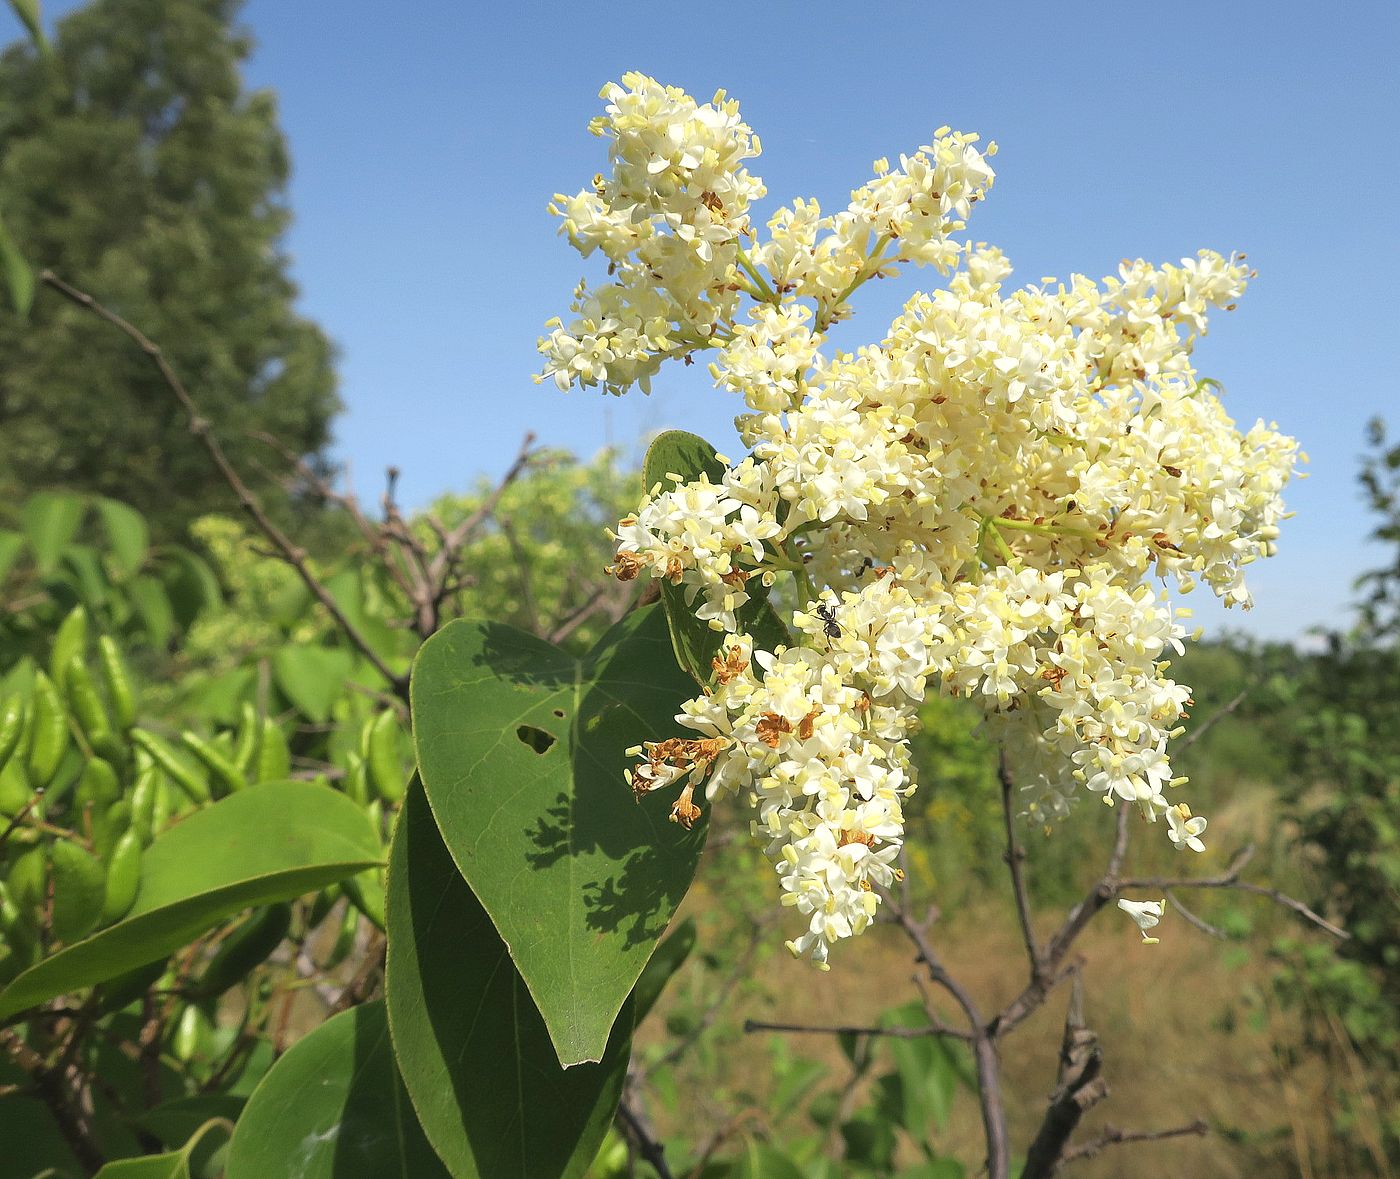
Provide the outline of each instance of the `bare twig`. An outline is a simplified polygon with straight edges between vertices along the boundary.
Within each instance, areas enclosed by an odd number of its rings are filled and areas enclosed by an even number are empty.
[[[654,1138],[639,1116],[624,1098],[619,1104],[616,1117],[629,1141],[646,1161],[651,1165],[660,1179],[675,1179],[665,1159],[664,1146]]]
[[[1028,893],[1023,871],[1025,852],[1018,842],[1015,826],[1014,801],[1015,791],[1006,754],[1002,749],[998,762],[998,775],[1001,787],[1002,805],[1006,844],[1004,858],[1008,868],[1020,926],[1030,966],[1030,979],[1032,983],[1042,982],[1045,974],[1045,967],[1035,936]]]
[[[1172,891],[1165,889],[1165,897],[1175,911],[1193,927],[1210,936],[1220,940],[1229,940],[1229,935],[1223,930],[1209,923],[1182,904]]]
[[[1175,746],[1175,752],[1179,753],[1195,744],[1221,720],[1235,712],[1239,707],[1259,685],[1263,681],[1255,680],[1248,684],[1229,701],[1214,712],[1204,721],[1185,735]]]
[[[989,1179],[1008,1179],[1010,1167],[1009,1141],[994,1038],[969,993],[946,969],[930,944],[923,927],[897,905],[889,893],[882,890],[882,898],[896,922],[915,946],[932,982],[947,992],[962,1010],[969,1023],[970,1041],[977,1072],[979,1100],[987,1149],[987,1170]]]
[[[326,609],[341,630],[377,671],[402,695],[406,696],[408,678],[391,670],[359,629],[345,614],[333,596],[308,567],[306,552],[294,543],[267,515],[260,502],[233,467],[196,404],[165,358],[161,348],[133,325],[95,300],[92,296],[67,283],[46,269],[40,276],[41,281],[72,301],[121,331],[150,359],[187,416],[190,433],[198,439],[243,508],[261,531],[276,547],[285,561],[293,567],[309,590]]]
[[[916,1039],[934,1036],[949,1037],[971,1042],[972,1034],[968,1031],[951,1027],[941,1022],[923,1027],[892,1026],[888,1027],[841,1025],[813,1025],[746,1020],[742,1026],[746,1033],[763,1032],[779,1032],[791,1034],[816,1034],[882,1037],[901,1039]]]
[[[1076,972],[1065,1019],[1056,1087],[1041,1125],[1028,1150],[1021,1179],[1048,1179],[1058,1166],[1070,1137],[1087,1111],[1108,1096],[1108,1086],[1101,1075],[1102,1054],[1096,1034],[1085,1026],[1083,1011],[1083,990],[1081,976]]]
[[[1205,1136],[1209,1131],[1209,1125],[1201,1118],[1189,1124],[1156,1131],[1132,1131],[1106,1126],[1103,1132],[1092,1140],[1071,1148],[1065,1152],[1054,1174],[1064,1167],[1080,1160],[1094,1157],[1108,1146],[1140,1142],[1156,1141],[1185,1136]]]

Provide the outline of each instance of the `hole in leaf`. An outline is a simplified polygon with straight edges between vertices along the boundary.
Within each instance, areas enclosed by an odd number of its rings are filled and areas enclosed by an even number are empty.
[[[531,748],[538,754],[544,754],[556,741],[556,737],[545,730],[531,725],[520,725],[517,729],[517,736],[520,741]]]
[[[566,714],[562,709],[554,709],[553,714],[558,718],[563,719]]]

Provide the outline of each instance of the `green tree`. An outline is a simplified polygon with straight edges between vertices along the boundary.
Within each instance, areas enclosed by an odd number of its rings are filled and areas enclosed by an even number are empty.
[[[100,0],[64,19],[47,58],[29,42],[17,43],[0,55],[0,212],[27,260],[84,286],[159,341],[242,467],[249,467],[249,430],[270,431],[295,453],[317,459],[337,407],[332,347],[318,327],[294,311],[295,290],[279,243],[290,218],[283,197],[289,162],[271,93],[244,91],[239,69],[251,43],[235,23],[238,0]],[[0,314],[0,436],[0,492],[8,501],[45,486],[97,492],[131,502],[150,516],[158,534],[171,535],[200,513],[228,507],[228,496],[148,360],[83,310],[41,293],[27,322]],[[256,459],[281,474],[286,461],[260,448]]]

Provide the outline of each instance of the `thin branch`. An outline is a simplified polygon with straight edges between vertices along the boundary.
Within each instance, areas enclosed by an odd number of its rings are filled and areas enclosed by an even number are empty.
[[[1263,680],[1256,680],[1249,683],[1229,701],[1214,712],[1204,721],[1184,736],[1175,746],[1175,752],[1179,753],[1195,744],[1221,720],[1234,713],[1259,685]]]
[[[665,1159],[664,1146],[655,1139],[639,1117],[632,1109],[626,1100],[619,1101],[616,1117],[628,1139],[642,1156],[653,1168],[660,1179],[675,1179]]]
[[[408,679],[392,671],[309,568],[306,552],[294,543],[267,515],[260,502],[233,467],[196,404],[165,358],[161,348],[133,325],[98,302],[93,297],[62,280],[51,271],[45,269],[40,276],[41,281],[72,301],[118,329],[140,348],[158,370],[164,382],[187,415],[190,433],[199,440],[243,508],[291,566],[295,569],[308,589],[326,609],[341,630],[379,673],[406,698]]]
[[[1109,1126],[1096,1138],[1067,1150],[1054,1173],[1066,1166],[1083,1159],[1092,1158],[1109,1146],[1141,1142],[1157,1141],[1186,1136],[1205,1136],[1209,1131],[1209,1124],[1201,1118],[1189,1124],[1156,1131],[1131,1131]]]
[[[497,517],[497,523],[510,548],[517,572],[521,607],[524,611],[532,633],[540,634],[542,629],[540,616],[537,607],[529,565],[529,558],[518,538],[509,520],[504,517]]]
[[[1030,966],[1030,978],[1033,983],[1041,981],[1045,972],[1042,957],[1035,936],[1029,898],[1023,870],[1025,853],[1016,836],[1014,807],[1015,788],[1004,748],[999,754],[998,773],[1001,789],[1006,848],[1004,859],[1008,867],[1020,926]]]
[[[932,982],[950,994],[968,1019],[971,1035],[970,1040],[977,1071],[979,1100],[987,1148],[986,1163],[989,1179],[1008,1179],[1010,1168],[1009,1140],[999,1074],[999,1064],[993,1037],[969,993],[945,968],[929,943],[924,929],[896,904],[889,892],[881,890],[882,897],[896,922],[915,946]]]
[[[1183,905],[1172,891],[1164,890],[1166,899],[1177,913],[1192,926],[1211,937],[1221,940],[1229,940],[1229,935],[1223,930],[1211,924],[1200,917]]]
[[[746,1020],[743,1025],[744,1032],[751,1033],[763,1031],[796,1034],[816,1034],[882,1037],[901,1039],[917,1039],[938,1036],[955,1038],[969,1043],[974,1038],[970,1032],[939,1023],[923,1027],[909,1027],[903,1026],[885,1027],[842,1025],[812,1025]]]

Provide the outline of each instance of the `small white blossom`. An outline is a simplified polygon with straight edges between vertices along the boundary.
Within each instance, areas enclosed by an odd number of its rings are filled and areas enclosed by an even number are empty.
[[[1160,939],[1150,936],[1147,931],[1158,925],[1165,911],[1166,900],[1137,902],[1126,899],[1118,899],[1117,906],[1129,915],[1142,933],[1143,944],[1158,944]]]

